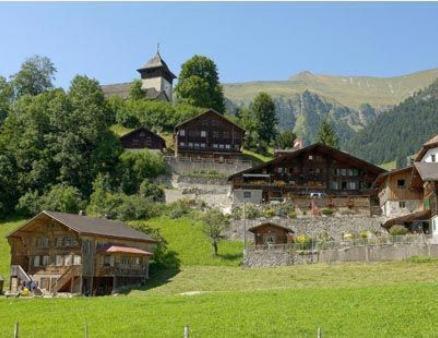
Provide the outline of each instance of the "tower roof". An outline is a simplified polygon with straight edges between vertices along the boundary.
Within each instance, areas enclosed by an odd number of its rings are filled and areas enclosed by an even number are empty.
[[[159,51],[157,51],[155,56],[153,57],[144,64],[141,68],[137,69],[137,71],[141,73],[144,71],[159,68],[163,68],[164,71],[169,74],[172,79],[176,78],[176,76],[172,73],[167,65],[160,55]]]

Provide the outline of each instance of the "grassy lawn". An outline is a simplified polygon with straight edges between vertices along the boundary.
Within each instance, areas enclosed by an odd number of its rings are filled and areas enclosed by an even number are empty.
[[[249,158],[263,163],[266,162],[267,162],[273,159],[273,149],[269,149],[268,154],[261,154],[251,151],[247,149],[243,149],[242,151],[243,155]]]
[[[161,217],[147,221],[150,226],[157,228],[168,242],[169,249],[175,251],[181,264],[179,273],[162,271],[149,281],[146,286],[123,295],[91,298],[79,297],[68,299],[10,299],[0,297],[0,337],[11,337],[14,323],[19,319],[21,337],[82,337],[84,330],[84,322],[88,324],[90,337],[182,337],[184,324],[191,325],[191,337],[315,337],[317,328],[321,327],[325,337],[368,337],[379,336],[390,337],[435,336],[438,317],[438,260],[420,263],[408,262],[395,262],[364,264],[312,265],[306,266],[253,269],[239,267],[242,245],[237,242],[222,242],[219,248],[222,257],[212,258],[209,242],[202,233],[200,224],[188,218],[172,219]],[[3,236],[23,222],[16,221],[0,224],[0,260],[2,273],[7,274],[9,267],[9,249]]]
[[[6,285],[9,283],[10,263],[10,248],[8,243],[5,237],[11,232],[19,226],[25,222],[22,220],[13,220],[1,223],[0,224],[0,274],[4,277]]]

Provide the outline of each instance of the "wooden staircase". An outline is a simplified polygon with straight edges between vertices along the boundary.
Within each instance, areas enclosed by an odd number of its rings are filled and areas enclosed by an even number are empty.
[[[34,282],[33,278],[27,274],[21,266],[22,265],[12,265],[11,268],[11,277],[17,277],[20,281],[24,281],[27,284]],[[42,290],[38,287],[36,287],[32,292],[37,295],[41,295],[43,294]]]
[[[67,285],[67,283],[71,282],[71,279],[76,276],[79,270],[77,269],[80,267],[76,266],[71,266],[57,279],[55,287],[54,292],[58,292]]]

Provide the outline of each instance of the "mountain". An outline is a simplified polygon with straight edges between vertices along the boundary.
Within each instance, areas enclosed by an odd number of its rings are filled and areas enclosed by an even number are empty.
[[[383,163],[397,159],[398,167],[406,165],[407,156],[414,154],[425,141],[438,133],[438,79],[429,86],[401,103],[390,110],[381,114],[363,130],[359,132],[345,145],[345,149],[355,155],[374,163]]]
[[[385,78],[360,76],[342,76],[318,75],[305,71],[291,77],[286,81],[265,81],[231,84],[224,84],[224,93],[227,100],[227,109],[231,112],[235,112],[240,107],[248,105],[259,92],[264,91],[270,94],[276,103],[280,129],[291,128],[308,143],[313,142],[321,120],[328,117],[332,122],[343,143],[347,142],[357,131],[361,130],[377,117],[380,113],[389,109],[403,100],[431,84],[438,76],[438,68],[402,76]]]

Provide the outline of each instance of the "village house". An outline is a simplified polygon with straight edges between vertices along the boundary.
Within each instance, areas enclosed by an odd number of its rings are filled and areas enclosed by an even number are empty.
[[[165,140],[145,127],[140,127],[124,135],[120,138],[123,148],[128,149],[143,149],[145,148],[153,150],[157,150],[161,151],[165,150],[166,146]]]
[[[145,94],[145,98],[156,100],[159,100],[171,102],[173,94],[173,81],[176,77],[170,70],[168,66],[161,56],[158,49],[156,55],[152,58],[136,71],[139,72],[142,83],[142,88]],[[114,96],[118,96],[122,98],[128,98],[132,83],[121,83],[117,84],[113,84],[100,86],[107,97]]]
[[[385,171],[379,167],[331,147],[318,143],[296,150],[285,153],[268,162],[234,174],[229,177],[232,187],[235,204],[248,203],[258,204],[275,201],[292,201],[295,206],[303,208],[322,207],[335,208],[347,208],[354,212],[361,212],[369,215],[371,211],[371,206],[375,204],[377,199],[375,192],[371,187],[377,176]]]
[[[438,163],[436,157],[438,154],[438,134],[426,142],[415,156],[413,164],[409,167],[392,171],[379,177],[376,181],[375,185],[379,190],[380,203],[386,212],[384,216],[393,217],[383,224],[384,228],[389,229],[394,225],[403,225],[413,232],[421,232],[430,233],[437,238],[438,234]]]
[[[290,229],[270,222],[266,222],[253,227],[247,230],[254,234],[254,244],[256,245],[283,244],[293,242],[293,236],[294,232]]]
[[[221,114],[211,108],[203,113],[179,124],[175,128],[174,136],[175,144],[175,157],[180,158],[207,159],[211,159],[223,162],[231,161],[241,158],[241,149],[245,132],[242,128],[226,118]]]
[[[49,211],[43,211],[25,224],[7,236],[11,249],[11,263],[10,292],[18,292],[23,286],[30,287],[36,293],[53,293],[66,292],[75,294],[94,295],[108,294],[124,287],[144,282],[149,277],[149,261],[157,242],[147,234],[137,231],[118,221]]]

